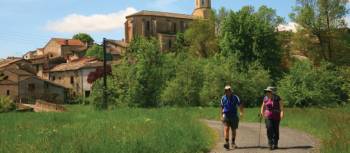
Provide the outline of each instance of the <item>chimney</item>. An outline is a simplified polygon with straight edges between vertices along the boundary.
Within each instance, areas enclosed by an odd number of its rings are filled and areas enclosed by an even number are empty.
[[[65,45],[69,45],[69,40],[67,38],[65,41]]]

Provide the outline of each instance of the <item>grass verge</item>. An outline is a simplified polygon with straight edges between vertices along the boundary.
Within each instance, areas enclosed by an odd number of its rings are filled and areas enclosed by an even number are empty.
[[[127,108],[104,112],[97,112],[89,107],[77,106],[69,106],[69,112],[63,113],[14,113],[0,114],[0,152],[5,153],[19,152],[26,153],[30,153],[34,152],[39,153],[49,152],[60,153],[71,153],[82,152],[86,153],[105,152],[113,152],[132,153],[136,152],[151,153],[167,153],[165,152],[187,153],[208,152],[215,142],[213,135],[210,129],[197,119],[206,119],[219,120],[219,108],[173,108],[151,109],[137,109]],[[300,109],[298,108],[289,108],[284,111],[286,115],[281,124],[288,127],[298,129],[309,133],[321,140],[321,152],[330,153],[341,153],[350,152],[350,106],[345,107],[321,109],[317,108]],[[251,108],[246,110],[244,118],[242,120],[246,122],[258,122],[258,108]]]
[[[210,129],[193,117],[191,113],[184,109],[120,109],[108,112],[102,112],[90,111],[86,108],[82,109],[73,106],[72,112],[62,113],[16,113],[0,114],[0,153],[7,153],[19,152],[24,153],[44,153],[48,152],[57,153],[73,153],[80,152],[89,153],[106,152],[135,153],[139,152],[146,153],[164,153],[168,152],[187,153],[208,152],[211,147],[214,143]]]

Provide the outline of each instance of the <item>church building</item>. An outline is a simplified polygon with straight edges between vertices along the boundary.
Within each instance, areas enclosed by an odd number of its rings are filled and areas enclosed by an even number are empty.
[[[125,42],[130,43],[135,36],[152,37],[157,38],[159,41],[161,50],[164,51],[168,50],[172,47],[174,43],[176,38],[176,34],[180,32],[184,32],[189,26],[190,23],[195,19],[205,19],[209,17],[211,9],[211,0],[195,0],[195,8],[192,15],[173,13],[168,12],[148,11],[144,10],[130,15],[126,17],[127,21],[125,23]]]

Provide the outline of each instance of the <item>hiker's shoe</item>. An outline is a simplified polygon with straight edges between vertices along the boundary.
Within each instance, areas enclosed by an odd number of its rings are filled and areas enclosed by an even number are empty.
[[[227,142],[225,145],[224,143],[224,148],[228,150],[230,149],[229,144]]]
[[[231,146],[231,148],[236,149],[237,147],[238,146],[234,143],[232,143]]]
[[[271,150],[274,150],[278,148],[278,146],[274,145],[272,145]]]

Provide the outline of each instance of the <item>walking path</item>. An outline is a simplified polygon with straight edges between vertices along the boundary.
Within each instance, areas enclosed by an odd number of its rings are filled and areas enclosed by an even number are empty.
[[[216,121],[204,120],[204,122],[218,133],[218,141],[215,147],[210,153],[227,153],[231,152],[238,153],[267,153],[271,152],[276,153],[310,153],[319,152],[318,141],[308,134],[303,132],[287,128],[280,128],[280,135],[279,148],[278,150],[270,151],[267,144],[266,131],[264,122],[261,126],[260,145],[259,144],[259,131],[260,123],[240,123],[239,128],[237,132],[236,145],[237,143],[238,148],[233,150],[227,150],[223,148],[224,142],[223,130],[223,126],[220,121]]]

